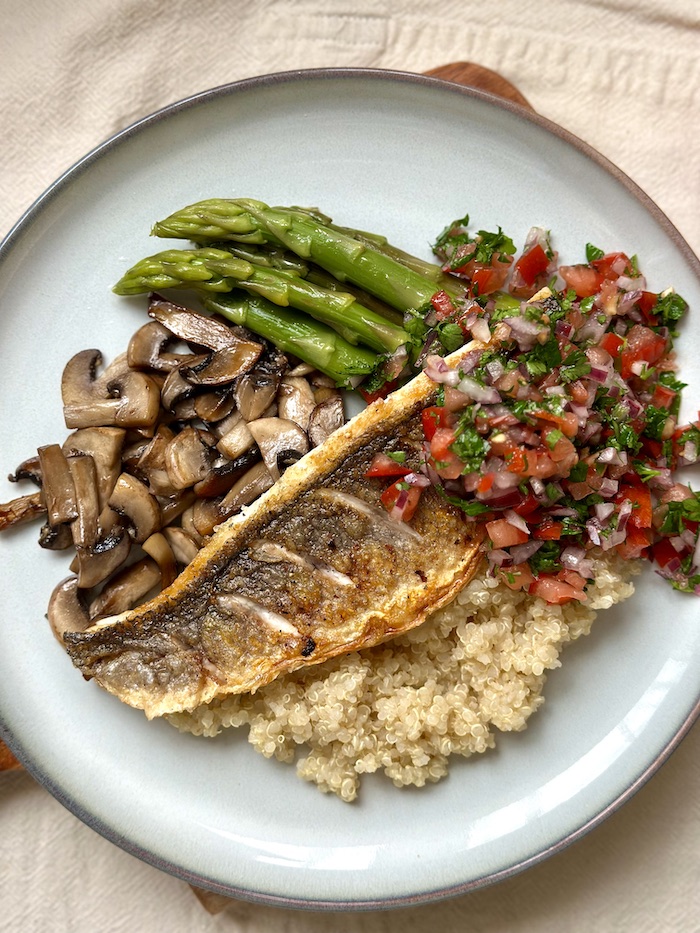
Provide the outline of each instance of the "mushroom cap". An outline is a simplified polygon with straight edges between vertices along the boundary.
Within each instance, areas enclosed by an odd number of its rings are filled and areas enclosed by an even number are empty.
[[[90,618],[79,588],[77,576],[72,575],[61,581],[54,589],[50,598],[47,613],[47,617],[53,632],[59,642],[63,643],[63,635],[67,632],[83,632],[90,626]]]
[[[258,419],[248,425],[269,471],[275,480],[279,478],[282,469],[299,459],[309,450],[308,436],[294,421],[277,417]]]

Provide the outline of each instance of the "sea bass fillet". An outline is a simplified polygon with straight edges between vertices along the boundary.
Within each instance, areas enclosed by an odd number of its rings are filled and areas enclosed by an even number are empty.
[[[430,486],[423,491],[415,516],[407,523],[391,518],[379,499],[389,481],[364,476],[377,452],[405,451],[407,466],[418,470],[422,454],[421,410],[434,401],[438,388],[426,374],[421,374],[384,400],[376,401],[289,468],[272,488],[242,513],[227,520],[170,587],[142,606],[101,621],[85,631],[64,634],[68,654],[83,674],[150,718],[189,709],[226,694],[253,691],[284,673],[348,652],[372,646],[411,629],[452,598],[472,577],[480,562],[482,531]],[[463,348],[447,360],[454,367],[469,348]]]

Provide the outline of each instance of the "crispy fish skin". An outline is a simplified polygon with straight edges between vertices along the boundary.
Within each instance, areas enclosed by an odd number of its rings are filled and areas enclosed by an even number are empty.
[[[482,531],[431,487],[426,488],[410,524],[391,520],[379,499],[387,482],[363,476],[377,451],[406,450],[408,466],[419,467],[422,441],[420,411],[434,400],[438,386],[422,373],[408,384],[367,408],[291,467],[274,486],[244,512],[224,522],[192,562],[168,589],[143,606],[100,622],[84,632],[65,634],[66,651],[87,679],[92,678],[127,704],[144,710],[148,718],[193,708],[220,695],[253,691],[286,672],[379,643],[419,625],[431,613],[454,597],[475,573],[481,558]],[[469,347],[448,358],[454,366]]]

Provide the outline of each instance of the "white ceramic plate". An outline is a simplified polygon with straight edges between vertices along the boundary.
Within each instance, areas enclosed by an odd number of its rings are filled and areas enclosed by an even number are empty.
[[[449,779],[423,790],[398,790],[382,777],[365,778],[359,803],[347,805],[296,778],[293,768],[263,759],[235,732],[213,741],[195,739],[144,717],[81,679],[50,634],[44,615],[52,586],[66,574],[65,557],[39,550],[34,527],[0,538],[3,584],[0,590],[0,715],[3,735],[33,774],[82,820],[133,854],[183,878],[225,893],[277,904],[338,908],[415,903],[467,890],[522,869],[574,840],[630,796],[669,754],[697,716],[700,691],[700,623],[697,604],[647,573],[631,602],[600,616],[590,637],[569,648],[546,688],[547,702],[524,734],[503,736],[496,750],[471,761],[455,761]],[[143,304],[113,297],[110,287],[130,263],[156,249],[148,234],[152,221],[191,201],[213,196],[249,196],[273,203],[317,205],[341,223],[384,233],[399,246],[429,258],[429,244],[446,223],[468,211],[480,228],[503,226],[519,245],[532,223],[551,228],[562,258],[580,262],[586,241],[637,254],[654,290],[673,284],[698,312],[700,304],[699,264],[670,224],[634,185],[588,148],[548,122],[483,94],[400,73],[332,70],[271,76],[220,88],[175,105],[131,127],[91,153],[48,190],[6,240],[0,254],[0,337],[3,353],[1,411],[2,469],[6,474],[41,444],[64,439],[58,380],[64,363],[78,349],[95,346],[111,359],[144,320]],[[685,327],[680,363],[700,354],[699,329]],[[699,370],[685,367],[688,400],[700,398]],[[0,500],[16,496],[17,486],[0,487]]]

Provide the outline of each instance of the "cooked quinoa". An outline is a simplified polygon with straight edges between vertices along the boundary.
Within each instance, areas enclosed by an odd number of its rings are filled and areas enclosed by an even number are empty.
[[[213,737],[226,727],[249,725],[249,741],[262,755],[295,764],[299,775],[347,801],[356,799],[362,774],[381,770],[398,786],[436,782],[447,774],[449,755],[470,756],[495,746],[494,731],[521,731],[532,713],[545,701],[542,692],[548,671],[560,666],[559,656],[564,645],[588,633],[598,611],[628,598],[634,590],[629,578],[635,566],[611,557],[597,561],[595,584],[589,588],[587,602],[555,606],[509,588],[484,572],[477,575],[455,600],[413,631],[381,646],[336,658],[280,678],[253,694],[231,695],[186,713],[173,714],[168,718],[180,730]]]

